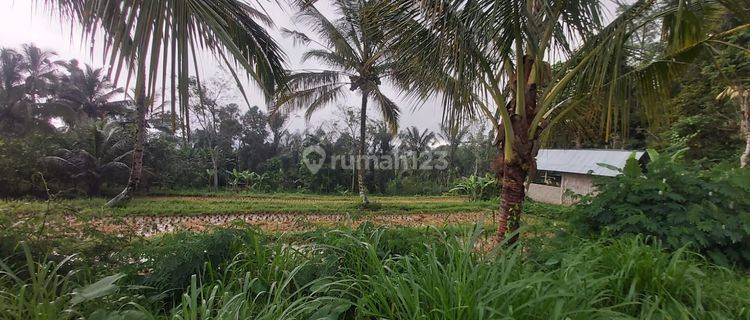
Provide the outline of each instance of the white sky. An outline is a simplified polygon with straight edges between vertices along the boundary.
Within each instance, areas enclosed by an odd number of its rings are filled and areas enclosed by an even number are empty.
[[[90,44],[82,44],[77,31],[71,31],[70,27],[42,10],[33,6],[34,0],[0,0],[0,47],[18,48],[25,43],[34,43],[39,47],[57,52],[60,59],[75,59],[98,67],[102,66],[100,50],[95,47],[93,56],[90,51]],[[295,25],[293,19],[294,11],[288,7],[280,8],[274,1],[270,1],[264,6],[276,25],[269,31],[287,54],[289,67],[293,69],[305,68],[316,69],[321,67],[313,65],[302,65],[299,60],[306,48],[301,46],[294,46],[291,39],[282,37],[279,30],[283,28],[304,31],[304,25]],[[416,126],[421,129],[428,128],[434,131],[438,130],[442,113],[442,109],[439,103],[432,101],[419,105],[401,98],[398,92],[391,87],[384,90],[400,107],[402,111],[400,127]],[[338,120],[338,108],[332,105],[321,111],[311,119],[310,123],[306,123],[301,112],[296,112],[289,127],[292,130],[303,130],[309,127],[316,127],[325,121]],[[208,78],[219,73],[218,64],[209,56],[201,58],[201,78]],[[258,89],[252,84],[245,84],[244,88],[249,95],[250,103],[265,108],[264,100]],[[330,19],[334,16],[328,0],[319,1],[318,6]],[[342,104],[358,107],[360,100],[357,95],[351,94]],[[238,92],[236,103],[247,108]],[[372,107],[368,112],[374,118],[380,117]],[[227,74],[226,78],[232,78]]]

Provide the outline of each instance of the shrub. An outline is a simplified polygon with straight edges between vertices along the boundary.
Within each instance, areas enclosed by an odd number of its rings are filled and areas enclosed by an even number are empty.
[[[131,254],[137,263],[133,264],[127,272],[131,274],[142,274],[136,277],[139,283],[153,288],[158,292],[171,292],[172,298],[177,298],[182,294],[181,290],[188,284],[192,275],[204,273],[208,267],[219,268],[226,262],[231,260],[238,252],[239,247],[264,241],[256,231],[243,231],[232,229],[220,229],[210,232],[203,233],[181,232],[162,236],[151,240],[140,247],[133,248]]]
[[[498,181],[490,174],[486,174],[484,177],[473,175],[459,179],[458,183],[448,192],[463,195],[468,195],[472,201],[483,200],[487,200],[499,195]]]
[[[613,236],[629,234],[643,234],[651,236],[660,241],[669,249],[675,250],[687,245],[699,252],[706,254],[715,261],[722,264],[735,263],[750,265],[750,170],[740,169],[715,168],[710,170],[701,170],[682,161],[677,156],[669,157],[650,151],[651,162],[643,173],[634,158],[630,158],[619,176],[599,183],[600,194],[593,196],[586,196],[575,211],[573,224],[589,235],[603,233]]]

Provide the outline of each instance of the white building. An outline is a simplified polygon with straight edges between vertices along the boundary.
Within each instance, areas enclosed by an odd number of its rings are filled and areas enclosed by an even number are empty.
[[[585,195],[596,191],[593,182],[593,176],[605,176],[612,177],[618,175],[618,171],[599,165],[603,164],[622,169],[630,156],[634,153],[636,158],[643,166],[648,158],[644,152],[623,150],[541,149],[537,157],[537,174],[530,184],[527,194],[533,200],[546,203],[570,205],[576,201],[570,194]]]

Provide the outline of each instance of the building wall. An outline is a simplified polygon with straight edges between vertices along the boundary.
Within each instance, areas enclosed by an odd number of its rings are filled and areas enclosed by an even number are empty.
[[[569,195],[571,193],[577,195],[586,195],[596,191],[593,183],[593,179],[591,175],[587,175],[572,173],[564,173],[561,188],[563,190],[562,203],[568,205],[574,204],[577,200],[573,196]]]
[[[562,173],[562,181],[560,187],[551,186],[531,183],[527,194],[533,200],[545,203],[571,205],[577,201],[571,196],[565,194],[570,193],[580,195],[584,195],[595,192],[592,177],[589,175],[570,173]]]
[[[532,183],[529,185],[529,189],[527,193],[528,197],[535,201],[546,203],[555,204],[562,204],[562,188],[558,187]]]

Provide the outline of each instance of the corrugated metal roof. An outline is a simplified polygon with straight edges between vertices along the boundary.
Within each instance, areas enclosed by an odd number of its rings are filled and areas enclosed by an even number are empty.
[[[619,168],[623,168],[628,158],[635,152],[636,158],[640,160],[645,153],[641,151],[615,150],[597,150],[563,149],[540,149],[537,158],[537,169],[541,170],[583,174],[589,174],[601,176],[617,176],[619,172],[597,165],[601,163],[607,164]]]

